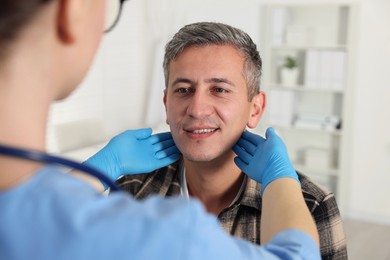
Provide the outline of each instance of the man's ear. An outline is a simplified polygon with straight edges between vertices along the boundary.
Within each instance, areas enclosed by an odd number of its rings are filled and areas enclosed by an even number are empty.
[[[251,105],[250,112],[248,120],[247,125],[250,128],[255,128],[260,120],[263,114],[266,104],[266,95],[264,92],[260,92],[254,96],[251,102]]]
[[[60,40],[66,44],[70,44],[74,42],[76,37],[78,28],[78,24],[82,18],[81,5],[83,1],[77,0],[59,0],[58,8],[58,12],[57,33]]]
[[[163,104],[164,102],[165,111],[167,112],[167,106],[166,101],[167,103],[167,88],[165,88],[164,91]],[[166,112],[166,124],[167,124],[169,125],[167,113]]]

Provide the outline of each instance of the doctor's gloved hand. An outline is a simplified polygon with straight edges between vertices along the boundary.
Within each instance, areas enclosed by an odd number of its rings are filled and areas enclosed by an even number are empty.
[[[126,131],[112,138],[108,144],[97,153],[83,163],[98,169],[109,178],[114,181],[122,175],[129,174],[138,174],[150,172],[168,165],[176,161],[180,158],[180,152],[177,148],[173,140],[170,132],[161,133],[152,135],[152,131],[149,127],[144,129]],[[105,189],[108,187],[103,183]]]
[[[281,138],[276,134],[274,128],[268,128],[266,132],[266,138],[257,135],[246,131],[244,132],[238,142],[234,145],[233,150],[238,156],[234,159],[237,166],[250,177],[256,181],[262,184],[262,194],[269,183],[279,178],[288,177],[296,179],[299,182],[297,174],[289,159],[285,145]]]

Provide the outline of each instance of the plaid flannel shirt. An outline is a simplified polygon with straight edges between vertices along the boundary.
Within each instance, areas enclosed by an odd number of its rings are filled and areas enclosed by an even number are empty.
[[[347,254],[346,241],[341,216],[334,195],[324,190],[312,182],[309,178],[302,174],[298,173],[302,188],[303,195],[306,203],[316,223],[320,239],[320,248],[322,259],[347,259]],[[246,178],[245,188],[237,200],[217,216],[219,220],[225,230],[232,235],[260,245],[260,230],[262,199],[261,198],[261,189],[260,185],[250,178]],[[179,161],[175,163],[148,174],[128,175],[124,176],[117,181],[118,185],[138,199],[143,199],[152,194],[158,194],[162,196],[175,196],[180,195],[181,190],[180,183]]]

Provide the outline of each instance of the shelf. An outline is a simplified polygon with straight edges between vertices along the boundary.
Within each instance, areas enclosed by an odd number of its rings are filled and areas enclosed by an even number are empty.
[[[277,83],[271,83],[269,84],[268,85],[270,90],[274,90],[272,89],[279,90],[287,90],[303,92],[315,92],[328,93],[332,93],[343,94],[345,90],[341,89],[332,89],[331,87],[323,88],[312,87],[304,85],[301,85],[287,86]]]
[[[351,90],[350,72],[354,64],[351,56],[355,42],[351,38],[356,11],[352,5],[342,4],[314,4],[296,5],[285,2],[287,4],[268,4],[264,10],[262,21],[264,28],[262,37],[264,49],[264,88],[268,93],[267,111],[264,126],[272,126],[282,135],[295,169],[301,172],[337,195],[341,193],[341,185],[345,178],[345,169],[347,153],[345,148],[350,135],[346,130],[350,129],[347,116],[350,109],[347,102],[350,98]],[[286,80],[285,73],[281,73],[288,56],[296,60],[299,70],[298,77],[293,80]],[[296,84],[282,84],[286,82],[296,82]],[[335,130],[335,125],[342,128]]]
[[[301,131],[309,132],[325,134],[339,136],[343,135],[342,134],[342,130],[337,130],[339,129],[333,130],[327,130],[308,128],[298,127],[292,126],[288,126],[274,125],[273,127],[282,131],[288,131],[303,132]]]

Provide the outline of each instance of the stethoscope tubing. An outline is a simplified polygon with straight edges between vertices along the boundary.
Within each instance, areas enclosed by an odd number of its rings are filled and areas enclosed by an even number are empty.
[[[56,165],[65,166],[71,169],[74,169],[80,171],[97,178],[109,186],[111,191],[118,191],[122,189],[120,187],[99,171],[94,168],[78,162],[61,157],[48,154],[44,152],[33,150],[24,149],[10,146],[0,145],[0,154],[4,155],[38,162],[42,162],[51,165]]]

